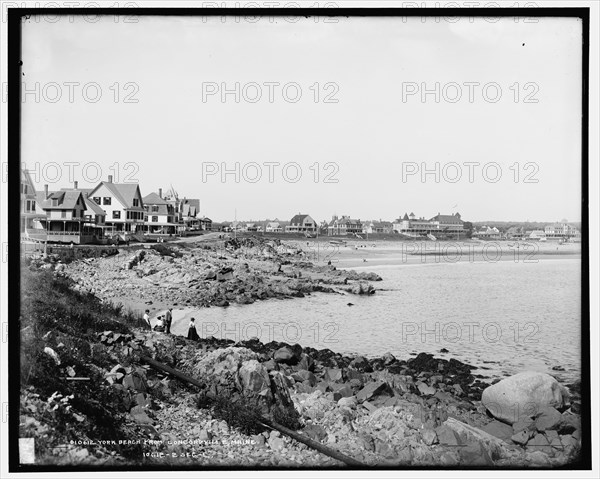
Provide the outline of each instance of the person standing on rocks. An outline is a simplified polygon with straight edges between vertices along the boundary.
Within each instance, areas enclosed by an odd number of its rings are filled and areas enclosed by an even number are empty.
[[[170,328],[171,328],[172,320],[172,308],[169,308],[167,312],[166,311],[165,323],[166,333],[169,334],[171,333]]]
[[[150,316],[149,315],[149,310],[147,309],[144,314],[143,317],[143,319],[148,326],[149,327],[151,328]]]
[[[187,339],[198,341],[199,337],[196,330],[195,323],[195,318],[192,317],[190,320],[190,324],[189,325]]]

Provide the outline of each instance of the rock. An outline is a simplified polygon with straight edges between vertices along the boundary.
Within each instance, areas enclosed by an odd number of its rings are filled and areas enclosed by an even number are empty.
[[[269,445],[273,450],[278,451],[282,450],[285,446],[285,443],[283,439],[279,437],[270,437],[268,441]]]
[[[389,352],[388,352],[383,356],[384,364],[387,366],[391,364],[396,361],[396,359],[394,355],[393,355]]]
[[[373,437],[369,434],[365,432],[361,432],[358,434],[358,438],[357,445],[361,447],[362,449],[373,452],[375,451],[375,443]]]
[[[433,395],[436,393],[436,389],[422,382],[417,382],[416,385],[421,395]]]
[[[549,466],[551,463],[549,458],[546,454],[540,451],[527,452],[526,458],[527,462],[533,466],[541,466],[539,467]]]
[[[316,377],[312,372],[305,370],[301,370],[292,374],[292,377],[295,381],[300,382],[308,381],[308,382],[311,387],[315,385],[318,381]]]
[[[427,445],[432,445],[437,442],[437,435],[435,431],[427,428],[428,429],[424,429],[421,431],[421,435],[423,442]]]
[[[554,378],[547,374],[530,371],[511,376],[485,389],[482,395],[482,403],[494,417],[510,424],[517,422],[520,417],[533,415],[542,408],[548,407],[562,408],[568,401],[569,396],[566,388],[558,383]]]
[[[361,389],[356,395],[357,401],[361,403],[368,400],[377,395],[382,394],[390,390],[389,386],[385,382],[381,381],[375,381],[368,384]]]
[[[526,448],[528,452],[540,451],[546,454],[553,454],[553,449],[550,442],[544,434],[536,434],[527,444]]]
[[[452,429],[445,425],[441,425],[435,429],[439,444],[443,445],[456,446],[460,444],[460,440]]]
[[[298,363],[300,358],[296,356],[291,348],[285,346],[274,352],[273,358],[276,363],[281,363],[290,365],[294,365]]]
[[[364,401],[362,404],[369,412],[373,412],[377,410],[378,408],[377,406],[372,403],[368,401]]]
[[[523,430],[534,430],[535,428],[533,424],[533,420],[531,418],[527,417],[522,417],[516,422],[512,425],[514,434],[515,433],[517,433]]]
[[[202,429],[198,435],[198,439],[200,440],[207,441],[211,441],[213,437],[212,433],[206,429]],[[264,442],[264,437],[263,440]]]
[[[459,452],[461,460],[461,465],[474,466],[492,466],[494,463],[487,450],[479,442],[474,442],[466,445],[466,447],[460,447]]]
[[[552,407],[545,407],[535,416],[534,425],[537,430],[541,432],[548,430],[554,430],[559,428],[563,421],[563,417],[561,413]]]
[[[270,377],[268,372],[264,366],[255,359],[249,361],[245,361],[240,368],[238,373],[243,392],[244,391],[260,392],[264,390],[270,390]]]
[[[140,406],[135,406],[130,412],[130,414],[133,420],[139,424],[152,424],[153,422],[152,420]]]
[[[499,421],[495,420],[480,428],[484,431],[493,436],[508,442],[514,434],[513,427]]]
[[[351,361],[349,366],[359,371],[364,372],[372,372],[373,370],[370,364],[366,358],[362,356],[357,357]]]
[[[251,436],[251,439],[256,442],[255,443],[257,446],[262,447],[266,444],[266,440],[264,435],[260,434],[258,434],[256,435]]]
[[[323,427],[319,425],[313,424],[308,424],[302,431],[303,433],[312,439],[318,442],[322,442],[327,437],[327,433]]]
[[[532,431],[525,429],[511,436],[511,440],[516,443],[520,445],[526,445],[530,438],[534,435],[533,431]]]
[[[296,366],[298,370],[307,370],[311,372],[314,372],[315,366],[314,360],[308,355],[304,353],[302,353],[300,357],[300,360]]]
[[[339,399],[337,403],[339,407],[343,407],[354,408],[358,405],[358,403],[357,399],[353,396],[349,397],[343,397]]]
[[[342,370],[338,368],[326,368],[324,377],[325,381],[331,381],[335,382],[338,381],[342,381]]]

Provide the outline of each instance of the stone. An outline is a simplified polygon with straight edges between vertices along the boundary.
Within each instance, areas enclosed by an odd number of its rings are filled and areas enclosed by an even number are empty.
[[[357,399],[353,396],[349,397],[343,397],[337,401],[338,406],[342,407],[355,408],[358,404],[358,403]]]
[[[199,440],[206,441],[211,441],[213,437],[212,433],[206,429],[202,429],[199,434],[198,437]]]
[[[289,347],[285,346],[274,352],[273,357],[274,361],[279,364],[280,363],[291,365],[294,365],[298,363],[300,358],[295,355],[293,350]]]
[[[308,355],[304,353],[302,353],[300,357],[300,359],[297,365],[296,366],[299,370],[303,369],[312,372],[314,372],[315,366],[314,360]]]
[[[474,466],[492,466],[494,463],[487,450],[478,442],[468,443],[465,447],[459,448],[460,459],[461,465]]]
[[[364,386],[356,395],[358,402],[362,402],[366,401],[370,399],[374,396],[384,393],[389,390],[389,386],[385,382],[381,381],[374,381]]]
[[[327,382],[323,381],[321,381],[315,386],[315,390],[318,390],[322,392],[323,393],[325,393],[330,390],[329,384]]]
[[[322,442],[327,437],[327,433],[323,427],[319,425],[314,424],[310,424],[305,426],[302,432],[309,437],[314,440],[318,442]]]
[[[362,356],[358,356],[350,362],[350,367],[362,372],[372,372],[373,370],[370,364],[366,358]]]
[[[369,412],[373,412],[377,410],[378,408],[377,406],[372,403],[368,401],[364,401],[362,404]]]
[[[251,436],[251,438],[255,443],[256,445],[260,447],[264,447],[266,443],[266,439],[265,439],[264,435],[260,434],[256,435]]]
[[[452,429],[445,425],[441,425],[435,429],[439,444],[443,445],[456,446],[460,444],[460,441],[458,437]]]
[[[437,442],[437,436],[436,432],[432,429],[430,429],[426,428],[421,431],[421,435],[423,442],[427,445],[432,445]]]
[[[325,371],[324,380],[327,381],[331,382],[342,381],[342,370],[338,368],[326,368]]]
[[[389,365],[396,361],[396,359],[394,355],[389,352],[386,352],[382,358],[384,362],[384,365],[388,366]]]
[[[270,390],[271,381],[267,370],[264,365],[253,359],[242,363],[238,373],[239,378],[243,391],[249,391],[258,393],[264,390]]]
[[[527,443],[531,438],[534,434],[533,431],[532,431],[525,429],[517,433],[512,436],[511,435],[511,440],[515,443],[523,446],[527,444]]]
[[[496,418],[510,424],[517,422],[521,416],[529,416],[544,407],[562,408],[569,400],[569,394],[566,388],[560,384],[551,375],[531,371],[527,371],[506,378],[488,387],[483,391],[481,401],[488,411]]]
[[[534,421],[530,418],[526,417],[522,417],[524,418],[521,418],[516,422],[512,425],[514,434],[515,433],[517,433],[523,430],[533,430],[535,429],[534,425]]]
[[[285,446],[285,444],[284,440],[280,437],[270,437],[268,441],[270,447],[274,450],[278,451],[282,450]]]
[[[541,451],[533,451],[527,453],[526,458],[527,462],[533,466],[549,466],[551,463],[549,458],[546,454]]]
[[[422,382],[417,382],[416,385],[421,395],[433,395],[438,391],[434,388]]]
[[[544,434],[536,434],[533,438],[529,440],[526,447],[527,451],[538,451],[542,452],[546,454],[551,454],[553,451],[550,442]]]
[[[510,440],[514,433],[513,427],[505,423],[495,420],[480,428],[484,431],[493,436],[508,442]]]
[[[303,382],[308,381],[308,382],[311,387],[317,384],[318,381],[316,377],[312,372],[305,370],[301,370],[292,374],[292,378],[296,381],[299,382]]]
[[[364,432],[360,432],[358,435],[357,445],[368,451],[374,452],[375,450],[375,443],[373,437],[369,434]]]
[[[141,424],[152,424],[153,422],[152,420],[140,406],[135,406],[130,412],[130,414],[132,418],[136,423]]]
[[[534,425],[537,430],[541,432],[548,430],[558,429],[563,421],[563,417],[561,413],[552,407],[545,407],[535,416]]]

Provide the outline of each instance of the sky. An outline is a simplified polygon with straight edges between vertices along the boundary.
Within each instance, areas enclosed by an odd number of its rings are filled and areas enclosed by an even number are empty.
[[[23,24],[23,89],[29,92],[22,99],[22,162],[32,171],[37,189],[68,187],[76,179],[80,187],[92,187],[112,174],[115,181],[139,182],[142,195],[172,187],[182,196],[201,199],[201,213],[217,221],[237,219],[288,219],[300,212],[322,221],[336,214],[362,219],[394,220],[406,212],[425,217],[460,212],[465,221],[580,221],[581,215],[581,24],[578,19],[540,18],[533,24],[506,18],[493,23],[480,18],[450,22],[419,18],[340,18],[331,23],[312,18],[249,21],[232,17],[133,17],[134,24],[110,16],[90,19],[70,16],[51,20],[33,17]]]

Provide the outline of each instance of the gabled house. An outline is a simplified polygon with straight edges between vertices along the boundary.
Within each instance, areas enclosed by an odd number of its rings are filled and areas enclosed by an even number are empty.
[[[265,231],[268,233],[281,233],[283,230],[279,222],[268,222],[265,227]]]
[[[306,214],[296,214],[291,220],[289,225],[285,229],[286,233],[316,233],[317,229],[317,224],[313,218]]]
[[[332,219],[328,225],[328,235],[331,236],[345,235],[352,234],[350,235],[361,234],[363,231],[363,225],[361,221],[356,219],[352,219],[348,216],[342,216],[340,219],[338,216],[334,215]]]
[[[211,231],[213,223],[211,219],[207,217],[203,216],[198,219],[200,229],[204,231]]]
[[[131,183],[113,183],[111,174],[107,180],[100,183],[89,193],[89,198],[102,208],[106,213],[106,225],[110,227],[113,235],[117,234],[121,236],[128,237],[138,232],[143,230],[145,210],[139,185]]]
[[[20,208],[20,230],[22,238],[29,238],[29,232],[34,233],[41,228],[36,220],[45,218],[45,213],[38,203],[38,196],[29,172],[25,169],[21,169]]]
[[[410,215],[406,214],[401,218],[397,219],[393,224],[393,230],[397,232],[408,236],[415,237],[423,236],[432,234],[439,235],[457,235],[464,234],[464,224],[459,213],[451,215],[443,215],[439,213],[435,216],[428,220],[423,217],[417,218],[412,211]]]
[[[371,221],[363,224],[362,232],[366,234],[389,234],[393,232],[393,226],[391,222],[385,221]]]
[[[41,209],[45,212],[45,217],[39,219],[44,231],[40,231],[48,241],[80,244],[93,242],[95,238],[93,232],[85,227],[87,207],[83,193],[79,190],[62,190],[53,192],[49,192],[46,185],[44,192],[39,192],[37,198]]]
[[[175,221],[175,213],[173,205],[162,197],[162,192],[159,188],[159,194],[153,192],[146,196],[142,200],[145,209],[144,218],[144,231],[151,234],[176,234],[178,224]]]

